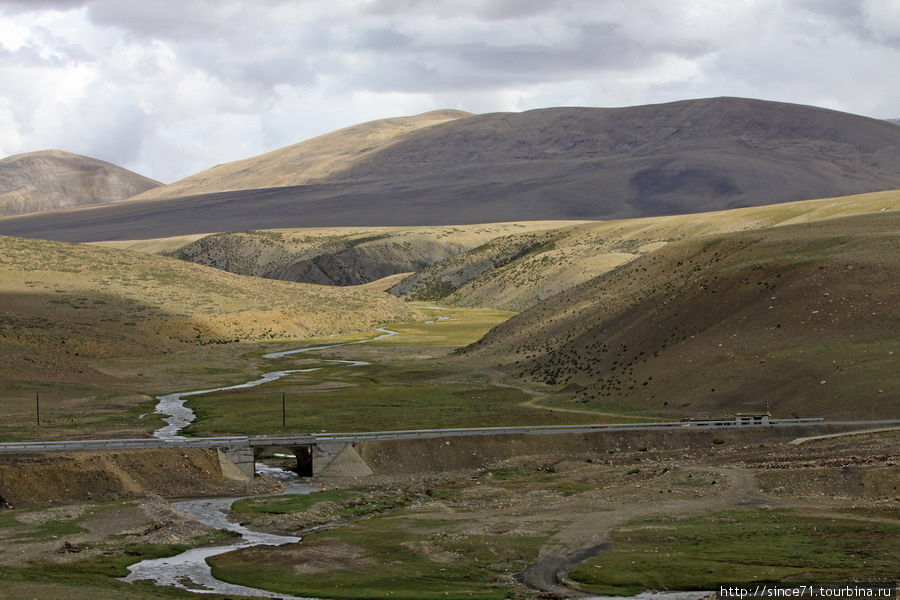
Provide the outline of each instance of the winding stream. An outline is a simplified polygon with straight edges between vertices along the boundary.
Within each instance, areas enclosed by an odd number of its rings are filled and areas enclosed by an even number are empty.
[[[275,546],[300,542],[300,537],[278,535],[255,531],[227,519],[232,503],[249,496],[189,500],[173,503],[174,507],[204,524],[214,528],[238,533],[240,537],[218,545],[191,549],[172,557],[141,561],[129,567],[129,575],[121,580],[127,582],[150,581],[160,586],[172,586],[198,593],[232,594],[290,600],[309,600],[293,596],[224,582],[213,577],[207,558],[242,548],[261,545]],[[165,415],[167,425],[155,431],[153,436],[165,440],[185,439],[179,432],[195,420],[196,416],[193,410],[185,406],[186,399],[192,396],[221,391],[249,388],[280,379],[291,374],[316,371],[323,367],[266,372],[260,378],[240,384],[209,389],[175,393],[157,397],[156,413]],[[315,487],[297,481],[294,472],[259,464],[256,471],[282,481],[284,488],[283,494],[303,494],[313,492]],[[272,359],[347,345],[366,343],[399,334],[392,330],[378,328],[379,335],[368,339],[269,353],[263,358]],[[323,362],[344,364],[352,367],[372,364],[364,361],[342,360],[323,360]]]
[[[249,388],[280,379],[288,375],[321,370],[322,367],[266,372],[257,379],[244,383],[216,388],[174,393],[157,397],[158,401],[154,413],[166,415],[164,419],[167,425],[155,431],[152,436],[165,440],[185,439],[179,433],[184,428],[194,422],[196,416],[193,410],[185,406],[186,399],[192,396],[224,391]],[[367,343],[396,335],[400,333],[382,328],[377,328],[381,335],[366,339],[270,353],[262,357],[269,359],[275,359],[293,355],[348,345]],[[371,364],[365,361],[337,360],[321,360],[330,363],[344,364],[348,366],[366,366]]]

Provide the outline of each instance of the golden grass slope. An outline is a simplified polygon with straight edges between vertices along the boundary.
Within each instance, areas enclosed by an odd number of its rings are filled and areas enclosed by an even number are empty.
[[[778,417],[810,416],[872,418],[897,418],[900,391],[896,357],[900,354],[900,212],[895,210],[815,221],[802,214],[784,213],[778,223],[797,221],[783,226],[696,237],[669,244],[550,298],[498,326],[467,351],[471,361],[504,365],[510,372],[562,389],[556,405],[640,414],[680,416],[771,410]]]
[[[358,161],[392,144],[413,131],[469,115],[463,111],[446,109],[432,111],[418,115],[378,120],[348,127],[261,155],[217,166],[169,185],[140,194],[131,199],[171,198],[213,192],[298,185],[319,181],[349,168]]]
[[[422,300],[436,300],[457,306],[481,306],[517,311],[525,309],[551,296],[674,242],[706,235],[741,231],[819,221],[851,215],[900,210],[900,190],[888,191],[707,213],[595,222],[557,229],[498,238],[481,247],[437,263],[393,287],[390,293]]]
[[[107,248],[0,236],[0,375],[7,376],[17,369],[53,377],[52,373],[92,357],[111,357],[164,352],[201,344],[323,336],[346,332],[366,331],[382,322],[417,319],[417,312],[399,299],[376,291],[308,285],[241,276],[169,258]]]
[[[15,155],[0,160],[0,215],[10,215],[82,205],[117,201],[161,185],[156,181],[107,162],[58,150],[48,150]]]

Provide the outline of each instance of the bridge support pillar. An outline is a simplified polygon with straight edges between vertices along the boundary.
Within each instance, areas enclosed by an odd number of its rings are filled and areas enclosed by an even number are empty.
[[[255,477],[255,454],[253,448],[246,446],[239,446],[235,447],[224,447],[219,449],[220,457],[223,475],[230,478],[235,479],[241,478],[246,479],[251,479]],[[227,462],[221,461],[221,457],[225,458],[237,468],[237,474],[234,473]]]
[[[353,445],[347,442],[318,442],[312,449],[312,475],[320,475],[326,467],[346,448]]]
[[[312,447],[312,476],[327,475],[343,477],[363,477],[373,475],[372,471],[355,449],[352,443],[340,441],[327,442],[323,441],[317,441],[316,445]]]

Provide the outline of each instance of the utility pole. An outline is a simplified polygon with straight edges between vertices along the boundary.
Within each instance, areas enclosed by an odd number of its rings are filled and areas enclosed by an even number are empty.
[[[282,392],[282,427],[286,429],[286,417],[285,398],[285,394],[286,393]]]
[[[37,426],[40,426],[41,424],[40,410],[39,391],[36,391],[35,399],[36,403],[36,416]]]

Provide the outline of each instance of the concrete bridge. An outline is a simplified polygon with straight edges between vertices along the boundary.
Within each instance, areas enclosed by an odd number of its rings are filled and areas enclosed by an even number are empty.
[[[825,421],[821,418],[771,419],[764,423],[749,422],[736,419],[645,423],[507,427],[461,428],[343,433],[291,434],[271,435],[205,437],[164,440],[155,438],[0,443],[0,454],[19,454],[30,453],[153,448],[193,448],[216,449],[232,461],[249,477],[253,476],[257,455],[267,449],[280,448],[292,451],[296,457],[298,474],[308,476],[317,475],[336,460],[364,463],[353,448],[357,443],[369,441],[476,436],[573,434],[633,431],[725,429],[751,429],[822,426],[857,427],[887,427],[900,425],[900,420],[840,421]]]

